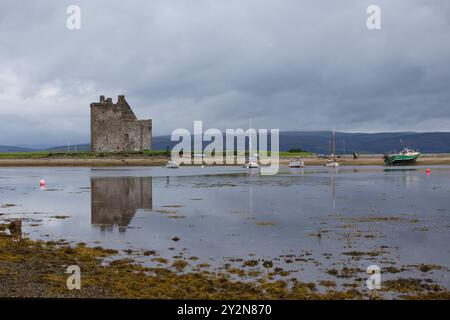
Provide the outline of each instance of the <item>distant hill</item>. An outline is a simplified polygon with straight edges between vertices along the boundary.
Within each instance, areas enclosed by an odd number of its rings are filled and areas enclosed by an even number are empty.
[[[445,153],[450,152],[450,132],[416,133],[418,132],[391,132],[375,133],[371,134],[367,133],[352,133],[336,132],[336,149],[337,153],[350,153],[354,151],[361,153],[384,153],[390,151],[400,151],[402,148],[401,140],[404,145],[418,150],[425,153]],[[287,151],[293,148],[298,148],[317,153],[328,154],[329,143],[332,138],[332,131],[299,131],[297,132],[280,132],[280,151]],[[158,150],[165,150],[167,146],[172,147],[178,142],[170,142],[170,135],[153,137],[153,149]],[[268,142],[270,147],[270,138]]]
[[[29,146],[31,147],[14,146],[10,146],[0,145],[0,153],[4,153],[25,152],[36,152],[40,151],[59,152],[66,152],[69,148],[66,146],[51,147],[45,148],[33,147]],[[90,150],[90,145],[88,144],[81,144],[76,146],[76,150],[79,151],[86,151]],[[75,151],[75,147],[73,144],[70,148],[71,152]]]
[[[0,152],[27,152],[34,151],[33,149],[20,147],[12,146],[10,146],[0,145]]]
[[[352,133],[336,132],[336,150],[338,154],[349,153],[355,151],[359,153],[383,153],[393,151],[398,151],[402,149],[401,140],[404,146],[410,147],[425,153],[450,153],[450,132],[431,132],[427,133],[409,132],[392,132],[370,133]],[[329,143],[332,137],[332,131],[303,131],[289,132],[280,132],[280,151],[287,151],[293,148],[300,148],[311,152],[327,154]],[[47,150],[50,152],[67,151],[67,146],[59,146],[45,149],[16,147],[14,146],[0,146],[0,152],[21,152]],[[178,143],[170,141],[170,135],[153,137],[152,150],[166,150],[167,146],[170,149]],[[90,144],[78,144],[76,148],[79,151],[85,151],[90,150]],[[75,151],[75,145],[70,146],[71,151]],[[208,144],[204,142],[204,146]]]
[[[350,153],[354,151],[361,153],[384,153],[390,151],[400,151],[402,148],[402,144],[425,153],[441,153],[450,152],[450,132],[416,133],[418,132],[390,132],[374,133],[370,134],[366,133],[350,133],[336,132],[336,149],[337,153]],[[293,147],[299,147],[306,150],[318,153],[328,153],[328,148],[329,142],[332,138],[332,132],[326,131],[319,131],[317,132],[288,132],[280,133],[280,150],[285,151]]]
[[[71,152],[74,152],[75,150],[80,151],[90,151],[90,144],[85,143],[85,144],[70,145],[69,148]],[[40,150],[43,150],[51,152],[66,152],[68,151],[68,147],[67,145],[65,146],[60,146],[43,149]]]

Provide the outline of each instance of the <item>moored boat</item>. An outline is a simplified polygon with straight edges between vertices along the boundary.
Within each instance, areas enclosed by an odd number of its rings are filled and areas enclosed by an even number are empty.
[[[259,164],[257,162],[253,161],[250,161],[244,165],[245,168],[250,169],[255,168],[259,168]]]
[[[244,166],[243,167],[248,169],[259,168],[258,160],[257,155],[255,159],[254,156],[251,155],[254,150],[253,151],[252,144],[252,134],[250,134],[249,139],[249,155],[248,162],[244,164]],[[250,126],[249,130],[252,130],[252,123],[251,118],[250,116],[249,122]]]
[[[336,140],[335,129],[333,125],[333,133],[332,148],[332,152],[330,156],[325,165],[325,167],[338,167],[339,165],[337,159],[335,151],[336,153],[335,147],[336,149]]]
[[[298,159],[289,162],[288,167],[293,168],[303,168],[304,166],[304,161],[299,158],[296,158]]]
[[[385,154],[384,157],[384,163],[387,165],[403,165],[414,164],[418,158],[420,154],[421,153],[407,148],[405,148],[399,153],[389,154]]]
[[[166,168],[179,168],[180,165],[175,161],[173,160],[169,160],[166,165]]]
[[[334,159],[331,159],[327,160],[327,161],[325,165],[327,167],[338,167],[339,165],[339,163]]]

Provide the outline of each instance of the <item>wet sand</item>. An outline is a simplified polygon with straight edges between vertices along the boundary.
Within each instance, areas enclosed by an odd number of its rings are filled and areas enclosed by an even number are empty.
[[[28,167],[81,166],[103,167],[112,166],[164,166],[167,162],[167,157],[152,157],[148,158],[136,157],[131,157],[121,158],[117,157],[111,158],[93,158],[89,159],[81,158],[53,158],[23,159],[0,159],[0,167]],[[344,166],[363,165],[385,165],[381,155],[365,155],[354,161],[351,157],[343,157],[338,160],[340,164]],[[450,155],[446,154],[438,155],[429,155],[425,154],[417,160],[417,165],[450,165]],[[313,165],[324,165],[327,159],[322,159],[315,157],[306,157],[302,158],[306,166]],[[287,166],[289,162],[296,158],[294,157],[280,157],[280,166]]]
[[[150,158],[110,158],[92,159],[70,158],[55,158],[25,159],[0,159],[0,167],[66,167],[71,166],[92,167],[123,166],[161,166],[167,164],[167,158],[163,157],[154,157]]]

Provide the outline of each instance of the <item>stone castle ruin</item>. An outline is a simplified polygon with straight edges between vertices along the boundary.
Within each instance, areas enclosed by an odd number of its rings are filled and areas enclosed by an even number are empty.
[[[138,120],[126,100],[124,95],[119,95],[117,103],[113,103],[111,98],[106,98],[100,95],[100,101],[91,103],[90,107],[91,111],[91,151],[96,152],[110,152],[133,151],[141,151],[150,149],[152,141],[152,120]]]

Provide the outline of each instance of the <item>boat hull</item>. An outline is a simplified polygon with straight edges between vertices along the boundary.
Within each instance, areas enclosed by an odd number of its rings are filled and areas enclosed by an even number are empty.
[[[288,167],[293,168],[303,168],[304,166],[304,165],[303,161],[293,161],[289,163],[288,166]]]
[[[331,167],[329,168],[334,167],[339,167],[339,163],[337,162],[329,162],[324,165],[327,167]]]
[[[174,161],[170,161],[166,164],[166,168],[169,168],[174,169],[179,168],[180,165],[176,162]]]
[[[384,161],[386,165],[410,165],[415,163],[419,156],[419,154],[415,155],[394,155],[387,157]]]
[[[331,159],[327,160],[327,161],[325,165],[325,167],[338,167],[339,165],[339,164],[336,159]]]
[[[259,165],[257,163],[251,162],[244,165],[244,167],[248,169],[254,169],[259,168]]]

